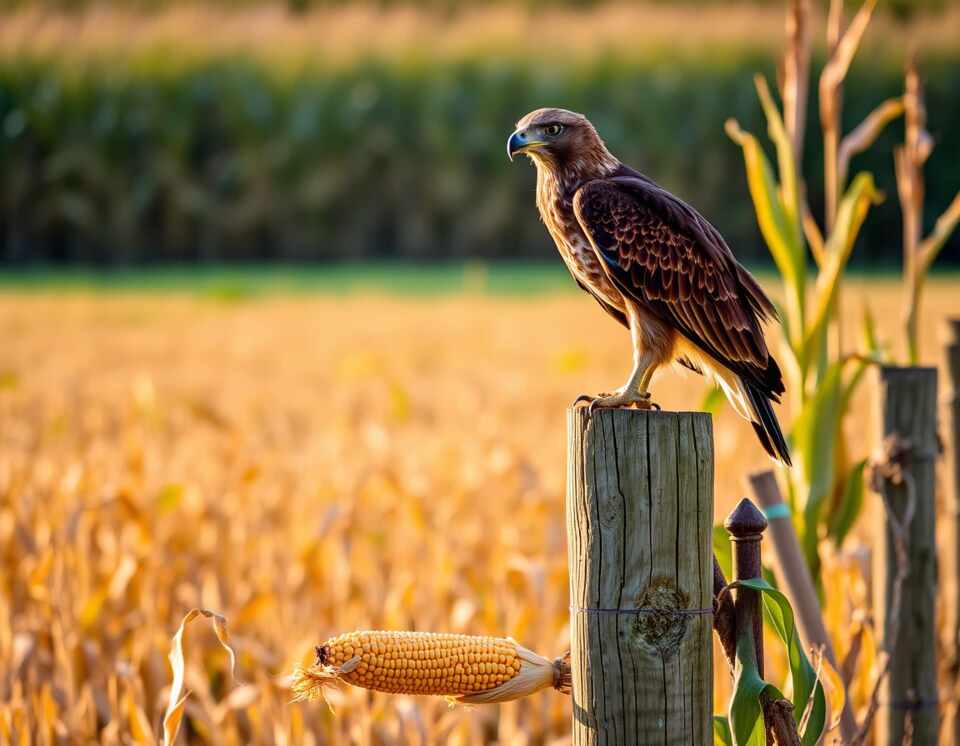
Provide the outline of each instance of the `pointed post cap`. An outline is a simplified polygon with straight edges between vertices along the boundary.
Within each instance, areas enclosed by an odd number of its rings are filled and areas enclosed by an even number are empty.
[[[727,517],[724,523],[726,530],[735,538],[746,538],[760,535],[767,528],[768,523],[762,512],[747,498],[743,498]]]

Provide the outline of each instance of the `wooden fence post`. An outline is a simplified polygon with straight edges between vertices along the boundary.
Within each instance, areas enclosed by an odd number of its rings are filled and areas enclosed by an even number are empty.
[[[960,317],[946,321],[944,353],[947,377],[942,410],[946,468],[944,475],[945,499],[941,516],[944,521],[941,549],[941,577],[943,581],[944,624],[945,695],[945,722],[941,738],[943,744],[960,744]]]
[[[880,690],[876,730],[877,746],[901,746],[906,728],[913,732],[913,744],[936,744],[939,725],[934,607],[936,588],[936,561],[934,493],[935,463],[938,451],[936,424],[937,402],[937,371],[933,368],[911,368],[883,367],[879,373],[880,440],[883,444],[882,461],[873,465],[874,484],[898,521],[905,522],[908,505],[912,503],[913,517],[905,531],[909,570],[900,590],[899,616],[895,619],[890,612],[897,586],[898,560],[898,529],[888,522],[886,510],[874,510],[874,615],[886,649],[893,649],[889,672]]]
[[[822,645],[825,657],[834,668],[839,670],[833,646],[825,627],[816,590],[798,540],[789,511],[785,503],[773,472],[766,470],[749,475],[749,481],[754,494],[769,519],[771,536],[774,549],[774,571],[780,587],[786,592],[792,603],[801,639],[807,648],[819,649]],[[848,699],[844,700],[848,703],[841,714],[840,728],[843,741],[849,743],[857,733],[857,724]]]
[[[712,744],[712,584],[713,447],[711,420],[709,414],[626,410],[597,410],[591,415],[582,407],[568,412],[568,484],[566,505],[571,606],[571,658],[574,744],[662,744],[684,746]]]

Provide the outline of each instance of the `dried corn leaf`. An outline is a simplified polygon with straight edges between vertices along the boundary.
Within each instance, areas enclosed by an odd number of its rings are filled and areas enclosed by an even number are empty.
[[[888,123],[902,114],[904,110],[904,105],[901,97],[895,97],[887,100],[878,106],[851,132],[844,137],[840,144],[838,158],[841,184],[845,182],[850,160],[853,156],[864,151],[874,143]]]
[[[818,671],[821,683],[823,684],[831,718],[827,728],[828,732],[839,726],[846,699],[845,685],[838,671],[825,656],[821,655],[822,659],[819,663]]]
[[[156,741],[153,735],[149,720],[143,710],[137,703],[133,695],[132,691],[128,690],[125,697],[125,706],[127,714],[128,723],[133,741],[140,746],[155,746]]]
[[[867,0],[860,8],[848,27],[841,37],[821,75],[821,96],[835,89],[845,78],[877,4],[877,0]]]
[[[187,625],[200,615],[211,619],[214,631],[220,643],[228,653],[230,658],[230,675],[235,678],[236,655],[230,643],[225,617],[208,609],[194,608],[186,614],[173,638],[169,658],[173,674],[168,706],[163,719],[163,746],[172,746],[176,738],[189,692],[184,691],[185,663],[183,652],[183,637]]]

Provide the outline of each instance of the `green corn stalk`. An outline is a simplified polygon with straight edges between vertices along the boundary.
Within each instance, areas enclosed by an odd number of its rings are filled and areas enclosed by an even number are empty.
[[[826,699],[823,687],[803,649],[796,630],[793,612],[787,597],[762,578],[732,582],[724,592],[734,588],[749,588],[761,593],[765,616],[787,650],[795,717],[802,746],[812,746],[818,742],[826,726]],[[755,652],[752,625],[747,624],[738,633],[736,648],[737,660],[734,689],[727,716],[715,716],[713,723],[716,741],[727,746],[766,746],[766,736],[761,699],[766,696],[776,699],[785,698],[778,688],[763,679],[760,675]]]
[[[779,114],[764,79],[757,77],[756,84],[767,117],[769,133],[777,148],[778,178],[759,141],[732,120],[727,122],[727,132],[743,149],[749,187],[761,230],[783,281],[785,338],[783,359],[788,391],[795,415],[791,436],[797,467],[786,474],[799,534],[812,570],[818,569],[817,547],[821,525],[821,507],[836,485],[835,461],[844,409],[860,377],[858,370],[865,363],[849,358],[832,359],[825,341],[832,308],[859,231],[871,206],[881,199],[870,173],[857,174],[840,201],[833,229],[824,241],[823,252],[812,289],[808,292],[807,250],[802,227],[802,212],[793,153]],[[840,475],[842,482],[851,475]]]
[[[864,345],[860,354],[847,354],[839,344],[827,344],[831,327],[839,327],[840,301],[844,273],[858,236],[872,206],[883,200],[871,174],[862,171],[847,183],[850,159],[870,146],[889,122],[904,113],[901,99],[886,100],[844,138],[839,131],[839,115],[826,118],[823,137],[836,141],[835,173],[828,174],[833,192],[828,233],[822,234],[805,203],[803,181],[796,164],[800,149],[795,120],[789,129],[764,77],[755,77],[756,89],[776,156],[774,167],[757,137],[745,131],[732,119],[726,122],[726,132],[742,149],[748,185],[760,230],[778,270],[783,288],[782,320],[785,331],[781,357],[793,419],[789,428],[795,468],[781,472],[799,538],[814,579],[819,577],[819,541],[826,536],[839,546],[855,521],[863,499],[863,460],[850,461],[853,445],[844,441],[843,422],[866,367],[879,358],[871,318],[865,317]],[[860,9],[847,31],[840,35],[821,78],[821,90],[840,102],[839,89],[875,5],[869,0]],[[795,92],[786,91],[783,99],[796,102]]]

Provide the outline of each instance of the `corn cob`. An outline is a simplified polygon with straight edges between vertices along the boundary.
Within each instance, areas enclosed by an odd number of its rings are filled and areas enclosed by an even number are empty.
[[[308,669],[299,668],[295,671],[292,686],[296,701],[314,699],[323,695],[323,687],[336,679],[356,686],[390,693],[440,695],[466,703],[499,702],[518,698],[548,686],[569,692],[569,668],[562,660],[551,661],[524,648],[511,639],[457,634],[418,632],[358,631],[333,637],[317,648],[317,661]]]

